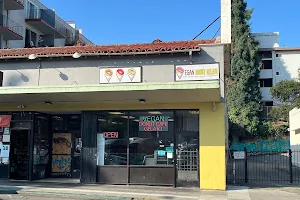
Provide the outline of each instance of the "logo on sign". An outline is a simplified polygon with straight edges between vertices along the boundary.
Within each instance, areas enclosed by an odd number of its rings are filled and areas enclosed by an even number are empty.
[[[105,132],[103,133],[104,137],[105,138],[109,139],[112,138],[118,138],[118,132]]]

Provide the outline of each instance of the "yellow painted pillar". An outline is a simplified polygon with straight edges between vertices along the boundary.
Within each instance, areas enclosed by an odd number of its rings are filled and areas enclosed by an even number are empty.
[[[225,149],[225,103],[216,103],[216,109],[217,110],[213,111],[213,104],[208,102],[205,106],[201,106],[200,111],[200,169],[200,189],[207,189],[226,190],[226,172]]]

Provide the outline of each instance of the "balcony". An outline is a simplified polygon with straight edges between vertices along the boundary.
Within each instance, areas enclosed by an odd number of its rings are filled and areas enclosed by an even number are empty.
[[[23,27],[17,23],[3,15],[0,15],[0,34],[2,34],[4,40],[23,40]]]
[[[66,34],[67,30],[65,26],[57,21],[55,17],[56,16],[54,11],[49,9],[28,9],[26,12],[26,17],[25,21],[30,25],[39,30],[45,34],[51,34],[55,35],[55,38],[66,38]]]
[[[24,0],[3,0],[4,4],[4,9],[7,10],[19,10],[24,9]]]
[[[262,110],[260,114],[260,116],[263,120],[267,120],[268,121],[272,119],[269,115],[269,112],[276,106],[264,106],[263,105]]]

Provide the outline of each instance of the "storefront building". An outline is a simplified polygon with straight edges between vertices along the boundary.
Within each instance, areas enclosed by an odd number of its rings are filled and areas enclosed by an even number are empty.
[[[0,70],[2,74],[2,87],[0,87],[0,118],[10,118],[10,124],[2,123],[0,147],[1,151],[1,178],[33,180],[56,177],[69,178],[78,178],[82,183],[127,184],[181,186],[195,186],[204,189],[226,189],[225,157],[226,117],[224,98],[224,79],[229,51],[226,45],[218,44],[213,40],[166,42],[157,40],[148,44],[70,47],[54,48],[6,50],[0,51]]]

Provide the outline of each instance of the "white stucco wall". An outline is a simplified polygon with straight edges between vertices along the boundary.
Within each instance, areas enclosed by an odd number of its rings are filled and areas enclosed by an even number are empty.
[[[296,108],[289,112],[290,128],[290,140],[291,150],[295,152],[293,155],[293,164],[299,166],[300,168],[300,109],[299,109]]]
[[[279,47],[279,32],[270,32],[266,33],[252,33],[251,36],[253,36],[258,42],[259,40],[260,46],[258,47],[263,48],[274,48]]]
[[[300,58],[300,50],[298,51],[275,51],[275,54],[278,54],[279,57],[274,56],[276,57],[273,60],[274,64],[273,65],[273,69],[277,72],[279,72],[279,75],[277,75],[273,78],[275,78],[275,84],[281,81],[282,80],[289,80],[294,79],[298,77],[298,70],[300,67],[300,62],[299,64]]]
[[[0,69],[3,73],[3,86],[34,86],[57,85],[69,85],[100,84],[100,68],[115,67],[142,67],[142,82],[170,82],[174,81],[175,77],[174,71],[175,65],[188,65],[192,63],[188,54],[182,54],[184,55],[168,56],[162,55],[158,57],[156,56],[136,56],[120,57],[112,59],[110,58],[105,58],[81,60],[72,59],[50,60],[22,60],[16,62],[2,61],[0,63]],[[219,63],[220,69],[220,85],[224,87],[224,47],[220,44],[215,45],[210,45],[202,46],[200,52],[194,52],[192,58],[194,64],[202,64]],[[224,89],[220,91],[222,96],[224,96]]]

